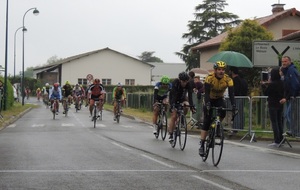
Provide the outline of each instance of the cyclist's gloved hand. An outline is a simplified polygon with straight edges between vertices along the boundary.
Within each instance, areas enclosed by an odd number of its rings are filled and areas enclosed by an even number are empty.
[[[207,110],[210,110],[211,106],[211,103],[209,102],[207,102],[206,105],[205,105]]]

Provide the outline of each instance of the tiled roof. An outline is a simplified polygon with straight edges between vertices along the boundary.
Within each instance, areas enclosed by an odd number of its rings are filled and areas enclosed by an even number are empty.
[[[255,19],[257,22],[263,26],[267,27],[268,26],[275,21],[282,18],[292,15],[296,15],[300,16],[300,12],[295,9],[296,8],[291,8],[268,16],[262,17]],[[227,37],[227,32],[225,32],[205,42],[191,48],[191,50],[200,50],[206,48],[215,46],[219,46],[223,40]]]

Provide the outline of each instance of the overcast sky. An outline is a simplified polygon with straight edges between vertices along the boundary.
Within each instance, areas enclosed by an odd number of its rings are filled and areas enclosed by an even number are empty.
[[[55,56],[59,58],[65,58],[79,54],[108,47],[115,50],[133,57],[138,57],[143,51],[155,51],[154,56],[161,58],[166,63],[176,63],[183,62],[173,53],[180,51],[187,40],[181,38],[182,34],[188,31],[187,25],[189,20],[194,20],[195,7],[203,2],[202,0],[9,0],[8,33],[8,73],[13,75],[14,61],[14,35],[16,30],[22,26],[23,17],[26,11],[31,8],[36,7],[41,13],[37,16],[33,15],[31,11],[26,14],[25,19],[25,26],[28,30],[25,34],[25,68],[45,64],[50,57]],[[227,0],[228,5],[224,10],[237,15],[242,19],[266,16],[271,14],[272,4],[278,3],[278,0]],[[6,0],[0,0],[0,65],[5,66],[5,29],[6,7]],[[16,75],[22,70],[22,31],[18,30],[16,37]],[[280,0],[280,3],[285,4],[285,9],[294,8],[300,9],[299,0]]]

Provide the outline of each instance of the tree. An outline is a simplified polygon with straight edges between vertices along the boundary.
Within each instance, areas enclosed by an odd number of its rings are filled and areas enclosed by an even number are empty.
[[[63,59],[62,58],[58,58],[55,54],[54,56],[50,57],[47,61],[46,65],[50,65],[54,64],[59,61]]]
[[[177,55],[185,62],[187,66],[187,70],[194,68],[199,66],[199,58],[200,56],[198,52],[189,52],[190,48],[206,41],[222,33],[227,30],[227,29],[238,25],[241,21],[238,16],[228,12],[224,12],[224,8],[228,5],[225,0],[204,0],[202,4],[197,5],[195,8],[196,13],[195,14],[195,21],[188,21],[188,28],[189,32],[182,35],[182,38],[187,39],[188,44],[184,44],[183,49],[179,52],[174,53]]]
[[[163,61],[159,58],[152,55],[156,52],[148,52],[147,51],[143,52],[140,56],[136,56],[142,61],[147,62],[159,62],[163,63]]]
[[[228,35],[224,42],[222,42],[220,47],[220,51],[236,51],[241,53],[245,55],[251,60],[252,60],[252,42],[255,40],[273,40],[273,36],[271,32],[268,31],[256,21],[247,19],[240,24],[242,25],[234,29],[230,29],[228,32]],[[250,87],[254,87],[258,85],[259,85],[260,79],[260,75],[258,75],[259,71],[261,71],[261,68],[253,68],[249,69],[243,69],[242,72],[247,73],[246,80],[247,80]]]

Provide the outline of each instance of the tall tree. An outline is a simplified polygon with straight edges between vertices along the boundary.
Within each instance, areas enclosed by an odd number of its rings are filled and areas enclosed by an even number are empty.
[[[147,51],[143,52],[140,56],[137,57],[142,61],[147,62],[162,62],[160,63],[164,62],[159,58],[152,55],[156,52],[148,52]]]
[[[183,34],[181,38],[187,39],[187,44],[184,44],[183,49],[179,52],[174,53],[177,55],[185,62],[187,66],[187,70],[197,67],[199,67],[199,56],[200,56],[198,52],[189,52],[190,47],[192,47],[204,42],[222,33],[227,29],[238,25],[241,21],[238,16],[228,12],[224,12],[224,8],[228,5],[225,0],[203,0],[203,4],[198,4],[195,8],[196,13],[194,13],[195,17],[195,20],[189,21],[187,26],[189,32]]]

